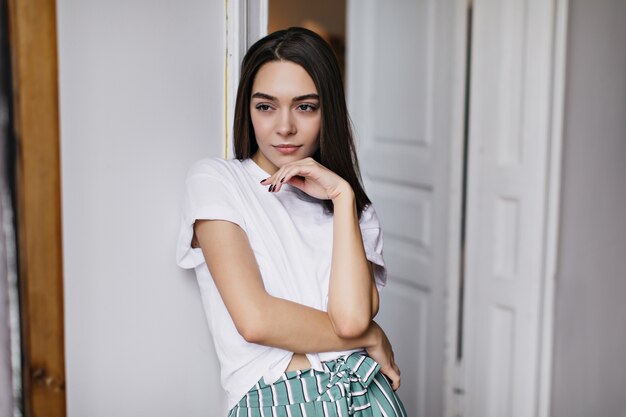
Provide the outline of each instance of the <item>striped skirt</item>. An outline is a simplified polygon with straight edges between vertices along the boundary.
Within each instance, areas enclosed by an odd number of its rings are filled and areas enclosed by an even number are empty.
[[[356,352],[346,357],[341,357],[333,361],[323,362],[324,371],[309,370],[285,372],[274,384],[265,384],[262,377],[229,413],[227,417],[400,417],[406,417],[404,406],[393,390],[386,377],[379,372],[380,367],[373,359],[361,352]]]

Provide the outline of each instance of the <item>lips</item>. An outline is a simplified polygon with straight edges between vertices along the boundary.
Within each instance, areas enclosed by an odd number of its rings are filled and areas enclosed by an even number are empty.
[[[300,145],[283,144],[279,145],[276,145],[273,147],[283,154],[290,154],[295,152],[302,146]]]

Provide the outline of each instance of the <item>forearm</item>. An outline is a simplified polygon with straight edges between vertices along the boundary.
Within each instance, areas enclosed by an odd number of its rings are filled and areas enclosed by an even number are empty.
[[[328,314],[322,311],[286,300],[268,295],[260,301],[258,318],[252,329],[244,336],[248,341],[259,344],[276,347],[297,353],[336,351],[371,347],[376,341],[376,336],[373,328],[358,337],[352,338],[343,338],[338,336]]]
[[[329,291],[329,304],[328,311],[337,332],[344,336],[358,334],[366,329],[373,316],[374,286],[371,273],[363,246],[362,239],[354,196],[351,190],[334,199],[333,244]]]
[[[329,316],[324,312],[279,298],[269,296],[261,303],[266,313],[259,316],[258,332],[255,339],[246,339],[250,342],[279,348],[301,354],[315,352],[340,351],[358,348],[365,348],[368,355],[381,366],[380,372],[389,377],[395,391],[400,387],[400,372],[393,358],[393,351],[388,339],[384,332],[374,320],[370,321],[367,329],[361,336],[353,338],[340,338],[335,332]]]

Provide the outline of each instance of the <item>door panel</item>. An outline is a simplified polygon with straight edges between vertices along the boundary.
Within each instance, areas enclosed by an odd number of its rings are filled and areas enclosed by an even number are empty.
[[[395,276],[390,276],[388,285],[384,290],[384,301],[379,322],[392,342],[396,358],[402,371],[402,385],[399,391],[399,395],[405,406],[408,417],[415,416],[425,416],[427,390],[424,384],[429,383],[425,362],[428,348],[424,342],[428,338],[429,300],[428,293],[425,288],[415,286],[402,282]]]
[[[455,2],[435,0],[352,0],[348,5],[347,75],[349,107],[355,126],[361,167],[366,189],[378,212],[385,235],[385,257],[388,268],[388,286],[381,292],[381,310],[378,320],[391,339],[402,374],[402,385],[399,394],[406,406],[408,415],[414,417],[435,417],[443,415],[445,314],[444,297],[447,279],[448,211],[451,126],[453,125],[452,80],[455,49],[453,32],[457,30]]]
[[[554,2],[541,0],[500,1],[496,0],[475,0],[473,27],[469,148],[467,260],[466,269],[467,286],[465,331],[466,395],[466,416],[495,417],[529,417],[537,415],[540,360],[540,320],[544,257],[546,249],[544,240],[548,184],[547,177],[549,149]]]

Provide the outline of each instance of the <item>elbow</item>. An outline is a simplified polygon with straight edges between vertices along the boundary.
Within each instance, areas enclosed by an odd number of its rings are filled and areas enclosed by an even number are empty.
[[[339,337],[347,339],[356,338],[361,336],[367,332],[372,319],[364,315],[360,316],[343,316],[339,319],[336,320],[331,318],[335,332]]]
[[[243,338],[248,343],[262,344],[265,339],[266,331],[265,320],[264,322],[263,315],[258,311],[254,312],[249,312],[243,315],[239,320],[235,321],[235,326],[238,332]]]
[[[246,320],[246,322],[236,327],[239,333],[243,337],[245,341],[249,343],[261,344],[264,338],[264,334],[263,330],[262,325],[255,320]]]

